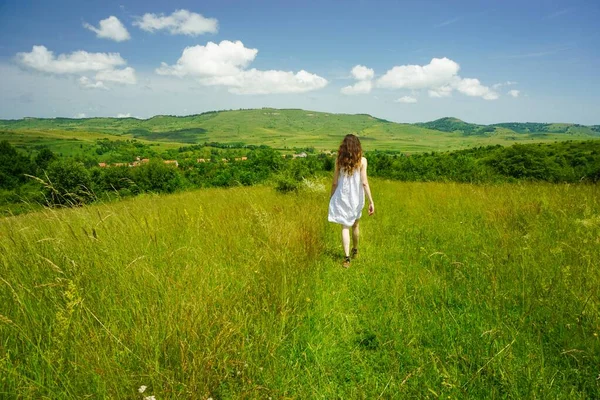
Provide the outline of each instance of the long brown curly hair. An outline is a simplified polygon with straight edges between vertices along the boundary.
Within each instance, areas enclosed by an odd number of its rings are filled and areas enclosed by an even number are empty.
[[[360,165],[363,152],[362,151],[362,147],[359,138],[353,134],[347,134],[344,138],[339,148],[336,163],[339,170],[343,170],[346,174],[351,175]]]

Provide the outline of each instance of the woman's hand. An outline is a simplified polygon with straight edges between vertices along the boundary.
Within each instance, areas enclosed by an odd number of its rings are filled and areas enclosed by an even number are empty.
[[[375,211],[374,205],[375,204],[371,203],[369,205],[368,211],[369,209],[369,216],[373,215]]]

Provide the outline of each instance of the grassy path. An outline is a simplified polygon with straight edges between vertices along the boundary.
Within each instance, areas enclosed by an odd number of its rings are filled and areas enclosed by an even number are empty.
[[[268,187],[203,190],[167,196],[143,196],[118,203],[67,210],[53,210],[0,219],[0,396],[32,398],[144,398],[261,398],[587,398],[600,397],[600,315],[599,310],[600,206],[597,186],[540,185],[479,186],[432,183],[400,183],[375,180],[372,185],[378,211],[374,217],[363,218],[360,256],[347,271],[341,268],[340,228],[326,222],[327,192],[302,192],[297,195],[280,195]],[[141,385],[149,386],[143,394],[137,392]]]

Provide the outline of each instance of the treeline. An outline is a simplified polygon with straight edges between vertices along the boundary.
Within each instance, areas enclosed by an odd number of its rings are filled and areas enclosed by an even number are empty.
[[[330,171],[333,167],[333,159],[324,156],[320,156],[292,159],[283,157],[278,151],[265,147],[246,149],[247,159],[243,161],[219,162],[198,162],[194,159],[183,159],[178,167],[164,163],[163,159],[158,157],[153,158],[148,162],[135,167],[124,166],[103,168],[69,157],[59,157],[48,149],[43,149],[34,158],[29,158],[19,152],[5,140],[0,145],[0,205],[23,202],[50,205],[61,205],[72,206],[85,204],[101,199],[136,195],[145,192],[168,193],[192,188],[246,186],[270,181],[279,191],[286,192],[298,190],[303,179],[311,177],[321,171]]]
[[[386,152],[371,152],[367,154],[371,175],[406,181],[447,181],[481,183],[490,182],[539,181],[555,182],[598,182],[600,178],[600,141],[567,141],[548,144],[519,144],[508,147],[497,145],[450,152],[436,152],[417,154],[408,156]]]
[[[33,157],[28,157],[17,150],[4,140],[0,145],[0,205],[31,203],[50,205],[80,205],[102,199],[137,195],[146,192],[170,193],[191,188],[223,187],[269,183],[281,192],[298,191],[304,179],[320,174],[330,176],[336,160],[323,154],[299,158],[282,157],[281,153],[266,146],[233,147],[227,150],[210,143],[210,147],[188,146],[163,153],[164,160],[178,154],[179,166],[165,164],[162,158],[154,157],[148,162],[135,167],[128,166],[101,168],[87,159],[81,160],[71,157],[60,157],[47,148],[41,150]],[[527,181],[566,182],[584,182],[597,183],[600,179],[600,141],[569,141],[549,144],[514,145],[510,147],[492,146],[449,152],[436,152],[408,155],[400,153],[375,151],[367,153],[370,175],[404,181],[446,181],[480,183],[493,183]],[[219,157],[225,155],[225,150],[234,156],[243,150],[246,160],[223,162]],[[204,151],[212,156],[213,162],[199,162],[194,158]],[[102,143],[109,151],[112,144]],[[136,145],[127,142],[127,147]]]

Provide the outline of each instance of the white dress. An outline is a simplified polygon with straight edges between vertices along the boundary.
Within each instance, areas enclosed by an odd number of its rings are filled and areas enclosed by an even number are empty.
[[[338,177],[338,184],[333,195],[330,200],[328,218],[329,221],[347,226],[351,226],[361,217],[363,208],[365,203],[365,197],[364,190],[361,179],[360,166],[351,175],[347,175],[341,168]]]

